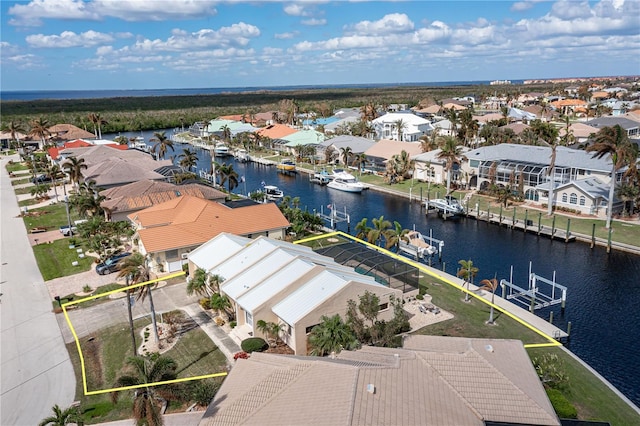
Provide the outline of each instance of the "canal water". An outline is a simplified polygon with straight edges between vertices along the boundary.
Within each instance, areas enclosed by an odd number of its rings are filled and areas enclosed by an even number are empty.
[[[405,228],[415,228],[427,236],[431,231],[433,237],[444,241],[442,262],[434,262],[433,266],[455,275],[460,259],[471,259],[479,269],[476,281],[486,278],[508,279],[513,268],[513,282],[526,289],[530,263],[535,274],[551,279],[555,270],[556,282],[568,287],[566,311],[561,314],[559,305],[535,312],[546,319],[553,310],[555,324],[565,330],[571,321],[571,338],[566,346],[605,377],[636,404],[640,405],[640,258],[634,255],[614,251],[608,255],[603,247],[589,248],[588,244],[577,242],[567,244],[530,234],[464,218],[444,221],[434,215],[427,217],[418,203],[410,203],[407,199],[368,190],[360,194],[345,193],[310,183],[306,174],[288,176],[277,173],[276,168],[237,162],[231,157],[219,161],[233,162],[234,168],[246,181],[233,191],[245,193],[260,189],[262,183],[278,186],[287,195],[300,198],[300,207],[311,211],[332,205],[339,210],[346,210],[350,216],[351,233],[357,222],[364,218],[372,219],[382,216],[391,221],[398,221]],[[199,158],[198,169],[209,171],[211,158],[207,150],[197,150]],[[175,151],[168,154],[177,157],[182,151],[182,145],[175,145]],[[339,223],[336,228],[347,232],[347,223]]]

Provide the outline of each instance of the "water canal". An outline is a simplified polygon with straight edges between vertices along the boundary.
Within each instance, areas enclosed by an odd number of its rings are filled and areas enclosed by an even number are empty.
[[[448,273],[455,274],[460,259],[471,259],[479,269],[478,279],[497,277],[508,279],[512,266],[514,283],[526,288],[530,261],[534,272],[550,279],[555,271],[557,283],[568,287],[567,306],[563,316],[558,306],[537,311],[538,315],[548,319],[550,311],[554,310],[554,323],[566,331],[568,322],[572,322],[571,339],[567,346],[575,353],[610,381],[636,404],[640,406],[640,351],[637,346],[640,339],[640,257],[615,251],[609,254],[601,247],[590,249],[588,244],[577,242],[568,244],[470,219],[444,221],[435,216],[426,217],[418,203],[411,204],[405,199],[371,190],[356,195],[333,190],[310,183],[305,173],[287,177],[277,173],[275,167],[265,167],[254,164],[234,162],[234,169],[247,181],[235,190],[243,193],[259,189],[262,182],[278,186],[287,195],[300,197],[300,207],[313,211],[331,204],[341,210],[346,208],[351,218],[351,230],[361,218],[376,218],[383,215],[387,219],[400,222],[405,228],[416,228],[425,235],[432,231],[434,237],[445,241],[442,260]],[[199,169],[210,169],[210,157],[207,151],[199,150]],[[176,144],[176,151],[170,154],[177,157],[183,148]],[[337,228],[346,231],[347,223],[340,223]],[[442,268],[442,264],[436,262],[435,267]],[[227,162],[235,160],[228,156]]]

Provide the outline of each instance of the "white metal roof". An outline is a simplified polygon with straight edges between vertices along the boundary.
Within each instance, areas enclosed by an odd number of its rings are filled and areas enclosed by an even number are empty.
[[[299,279],[317,266],[311,262],[300,258],[297,258],[292,261],[280,269],[252,287],[237,299],[237,303],[245,310],[249,312],[253,312],[259,307],[270,300],[277,294]]]
[[[275,240],[263,239],[257,239],[252,242],[241,250],[237,252],[232,256],[227,258],[224,262],[217,264],[208,272],[219,275],[225,279],[225,281],[230,279],[234,276],[243,271],[270,253],[278,249],[277,245],[272,242]]]
[[[243,248],[247,244],[252,241],[251,239],[228,233],[222,233],[194,250],[189,255],[189,260],[194,263],[197,267],[209,270],[226,259],[232,256]]]

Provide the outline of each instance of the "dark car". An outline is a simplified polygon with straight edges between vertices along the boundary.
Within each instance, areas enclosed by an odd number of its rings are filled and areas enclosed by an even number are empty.
[[[96,266],[96,272],[100,275],[104,275],[112,273],[120,270],[119,262],[131,254],[132,253],[124,252],[112,256],[108,258],[105,262],[101,263]]]
[[[36,176],[30,181],[35,184],[39,184],[49,182],[51,181],[51,177],[47,175],[43,174],[41,174]]]

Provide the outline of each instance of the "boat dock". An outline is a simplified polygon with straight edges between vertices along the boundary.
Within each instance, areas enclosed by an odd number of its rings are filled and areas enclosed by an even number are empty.
[[[575,236],[563,230],[547,226],[535,224],[532,220],[527,220],[527,224],[522,220],[510,218],[492,213],[481,211],[481,212],[469,210],[465,216],[512,229],[516,229],[524,231],[526,233],[532,233],[552,239],[559,240],[566,242],[572,242],[576,240]]]

